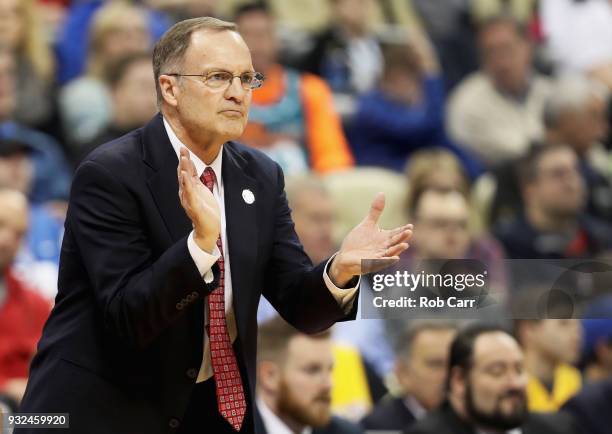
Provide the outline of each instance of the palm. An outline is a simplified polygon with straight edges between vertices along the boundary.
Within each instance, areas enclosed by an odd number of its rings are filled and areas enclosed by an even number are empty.
[[[372,204],[370,211],[363,221],[350,231],[343,241],[338,257],[338,265],[341,269],[342,274],[359,275],[379,270],[397,262],[401,253],[408,248],[408,242],[412,235],[412,225],[406,225],[390,230],[383,230],[378,227],[378,220],[384,208],[384,194],[378,194]],[[372,260],[366,270],[361,268],[363,260]]]

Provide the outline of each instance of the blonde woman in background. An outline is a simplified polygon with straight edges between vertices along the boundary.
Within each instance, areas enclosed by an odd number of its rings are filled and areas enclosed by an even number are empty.
[[[17,94],[16,108],[13,116],[15,120],[26,125],[37,128],[47,126],[53,114],[53,104],[52,91],[54,79],[54,58],[41,24],[37,3],[33,0],[0,0],[0,48],[8,50],[13,53],[16,62]]]
[[[126,55],[149,50],[152,43],[148,26],[146,11],[138,7],[123,1],[115,1],[105,5],[96,12],[93,20],[89,38],[89,48],[87,69],[85,74],[68,83],[61,91],[59,100],[61,114],[66,136],[71,146],[76,148],[92,139],[110,122],[112,102],[109,90],[104,78],[108,65]]]

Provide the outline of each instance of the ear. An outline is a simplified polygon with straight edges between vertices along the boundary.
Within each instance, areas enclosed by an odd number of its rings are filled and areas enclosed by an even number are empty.
[[[462,368],[456,366],[451,369],[450,374],[450,381],[449,381],[451,392],[452,393],[459,396],[462,400],[465,396],[466,382],[465,374]]]
[[[176,107],[178,104],[177,93],[180,92],[180,87],[178,84],[178,77],[174,77],[167,75],[163,74],[159,76],[158,81],[161,91],[162,98],[169,106]]]
[[[402,388],[406,389],[410,387],[410,369],[408,365],[407,361],[398,358],[395,363],[394,367],[394,371],[396,379]]]
[[[276,393],[279,388],[281,376],[281,369],[279,365],[271,361],[262,361],[257,364],[257,382],[260,387],[264,390],[269,393]]]

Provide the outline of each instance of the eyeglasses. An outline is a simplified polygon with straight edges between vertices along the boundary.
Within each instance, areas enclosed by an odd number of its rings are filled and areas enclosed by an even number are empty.
[[[213,89],[219,89],[225,87],[223,86],[229,87],[235,77],[239,77],[243,89],[248,90],[260,88],[263,84],[265,77],[262,73],[256,72],[246,72],[239,75],[233,75],[232,73],[225,71],[212,71],[212,72],[200,74],[186,74],[170,73],[165,75],[181,77],[197,77],[201,78],[204,84]]]

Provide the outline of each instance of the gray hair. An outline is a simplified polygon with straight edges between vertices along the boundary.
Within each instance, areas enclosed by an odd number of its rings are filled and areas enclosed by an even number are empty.
[[[191,40],[191,35],[195,32],[201,30],[226,31],[233,31],[237,32],[237,26],[233,23],[210,17],[199,17],[185,20],[177,23],[170,28],[160,39],[155,45],[153,52],[153,67],[158,104],[162,101],[161,89],[159,85],[159,76],[169,72],[169,68],[176,68],[182,62],[184,55],[190,44]]]
[[[458,330],[458,323],[454,321],[444,319],[438,320],[432,319],[412,320],[406,327],[396,343],[395,348],[397,357],[407,361],[410,358],[412,345],[420,333],[427,331],[435,331]]]
[[[578,75],[567,75],[561,77],[555,81],[550,95],[546,101],[544,106],[543,119],[544,123],[547,128],[553,128],[557,126],[562,114],[568,111],[578,111],[584,109],[587,104],[594,98],[604,101],[608,99],[608,92],[605,86],[584,76]]]

